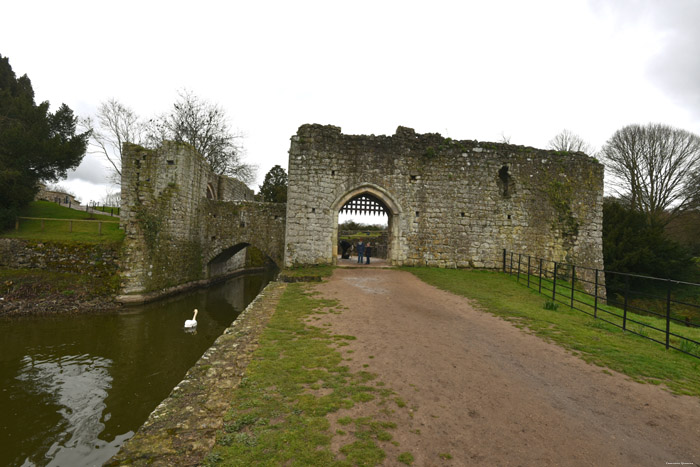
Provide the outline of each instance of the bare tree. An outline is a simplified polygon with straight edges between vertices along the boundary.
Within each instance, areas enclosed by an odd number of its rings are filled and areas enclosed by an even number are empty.
[[[102,206],[115,207],[121,207],[121,191],[112,191],[108,189],[105,194],[101,202]]]
[[[84,123],[93,130],[91,141],[94,153],[102,155],[111,165],[113,169],[111,179],[116,184],[121,184],[122,151],[124,142],[136,143],[141,145],[145,131],[145,125],[134,112],[134,111],[112,98],[100,104],[96,116],[96,123],[89,119]]]
[[[179,92],[179,98],[173,107],[172,111],[153,121],[150,133],[152,144],[167,139],[187,143],[204,156],[216,173],[236,178],[248,184],[252,183],[255,178],[256,167],[242,161],[243,150],[240,143],[242,135],[231,130],[224,110],[219,106],[200,99],[190,91],[184,90]]]
[[[569,130],[564,129],[548,142],[548,148],[559,151],[576,152],[582,152],[588,154],[594,154],[594,148],[582,138]]]
[[[687,131],[660,124],[648,124],[644,126],[638,125],[629,125],[619,130],[607,141],[602,150],[606,168],[613,178],[612,182],[621,197],[627,199],[633,208],[646,214],[650,222],[666,223],[692,205],[693,200],[698,198],[698,172],[700,168],[700,137]]]

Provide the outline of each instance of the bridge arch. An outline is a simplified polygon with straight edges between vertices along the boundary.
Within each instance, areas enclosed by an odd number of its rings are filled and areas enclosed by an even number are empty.
[[[268,261],[273,263],[280,268],[279,260],[270,256],[264,249],[258,246],[254,242],[244,241],[239,242],[229,246],[222,246],[213,250],[205,259],[206,273],[208,278],[213,278],[227,273],[237,269],[241,269],[245,267],[245,256],[233,261],[231,261],[237,254],[249,247],[255,248],[263,254]]]
[[[388,219],[388,242],[387,261],[392,265],[399,257],[401,235],[400,228],[403,211],[399,204],[389,191],[378,185],[371,183],[363,183],[357,185],[350,189],[340,196],[332,203],[330,211],[332,218],[333,229],[331,235],[331,239],[333,264],[337,264],[338,248],[338,219],[340,210],[349,202],[363,195],[367,195],[382,204],[386,211]]]

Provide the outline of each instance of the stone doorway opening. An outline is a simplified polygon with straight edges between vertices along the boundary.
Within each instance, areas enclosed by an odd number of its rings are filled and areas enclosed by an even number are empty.
[[[349,258],[343,258],[343,249],[352,257],[353,262],[357,262],[356,244],[361,238],[366,245],[369,241],[373,249],[370,257],[385,264],[393,264],[396,255],[398,235],[398,218],[400,211],[394,201],[385,191],[378,187],[366,185],[352,190],[335,202],[333,208],[334,219],[333,224],[334,228],[332,241],[333,249],[333,265],[341,262],[350,263]]]

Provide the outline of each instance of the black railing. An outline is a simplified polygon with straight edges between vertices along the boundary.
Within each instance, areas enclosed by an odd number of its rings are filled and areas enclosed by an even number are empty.
[[[700,359],[700,284],[644,276],[634,274],[605,271],[503,250],[502,262],[503,272],[515,277],[518,283],[525,282],[528,288],[535,288],[550,299],[552,303],[560,303],[623,330]]]

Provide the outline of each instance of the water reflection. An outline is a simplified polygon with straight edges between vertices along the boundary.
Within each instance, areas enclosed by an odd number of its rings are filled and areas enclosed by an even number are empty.
[[[87,458],[95,446],[93,440],[97,440],[100,448],[111,447],[115,453],[115,447],[106,442],[97,439],[105,426],[102,422],[103,413],[106,407],[105,400],[112,381],[109,371],[111,364],[111,360],[85,355],[67,355],[56,358],[40,356],[25,356],[17,379],[24,383],[25,392],[46,393],[59,408],[58,412],[64,419],[58,424],[63,430],[48,450],[45,457],[54,460],[48,465],[68,465],[69,461],[78,457]],[[24,465],[31,465],[38,462],[27,457]],[[109,413],[104,418],[109,419]]]
[[[237,278],[216,286],[145,306],[127,309],[117,314],[52,318],[31,318],[0,321],[0,332],[4,337],[0,348],[0,465],[58,465],[67,466],[100,465],[112,456],[143,422],[148,415],[182,378],[187,370],[267,283],[268,277],[259,275]],[[188,334],[183,327],[185,319],[191,318],[194,307],[199,309],[197,332]]]

